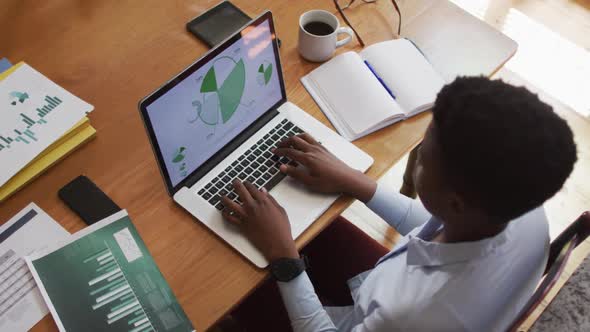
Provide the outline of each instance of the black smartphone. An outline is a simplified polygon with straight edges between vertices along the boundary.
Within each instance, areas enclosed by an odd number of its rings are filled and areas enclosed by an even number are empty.
[[[75,213],[79,215],[86,224],[90,225],[107,217],[121,210],[121,208],[115,203],[95,184],[86,176],[81,175],[74,179],[59,190],[58,195]]]
[[[229,1],[224,1],[188,22],[186,26],[187,30],[192,33],[198,38],[204,42],[210,47],[213,47],[220,43],[250,21],[251,18]]]

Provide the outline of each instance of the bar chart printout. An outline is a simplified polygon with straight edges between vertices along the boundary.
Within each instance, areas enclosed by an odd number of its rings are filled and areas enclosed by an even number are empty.
[[[37,143],[38,139],[33,127],[36,125],[47,124],[47,121],[43,118],[54,110],[62,101],[56,97],[45,96],[46,105],[36,109],[37,111],[38,117],[36,121],[30,117],[23,113],[19,114],[22,119],[19,128],[12,128],[13,135],[0,135],[0,151],[11,147],[14,142],[21,142],[25,144],[28,144],[33,141]]]
[[[25,63],[19,63],[11,74],[0,80],[0,161],[2,168],[0,175],[0,187],[48,147],[62,136],[84,117],[93,110],[93,106],[82,100],[59,86]]]
[[[27,261],[36,280],[42,284],[41,291],[52,312],[60,330],[67,331],[119,331],[136,332],[159,331],[194,331],[193,327],[175,298],[125,211],[122,211],[73,235],[74,240],[61,248],[48,254],[37,257],[28,257]],[[66,275],[62,271],[69,271]]]
[[[137,297],[127,280],[109,248],[106,247],[102,250],[84,260],[84,264],[89,264],[95,269],[97,276],[88,282],[89,290],[89,295],[95,299],[95,303],[91,306],[93,310],[98,310],[103,307],[107,309],[104,318],[110,326],[120,320],[125,320],[131,331],[155,331],[146,313],[141,306]]]

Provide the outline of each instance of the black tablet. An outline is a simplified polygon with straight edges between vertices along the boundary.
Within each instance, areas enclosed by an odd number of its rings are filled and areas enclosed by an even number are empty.
[[[213,47],[217,45],[222,41],[229,37],[249,22],[251,18],[229,1],[224,1],[188,22],[186,26],[187,30],[206,43],[209,47]]]

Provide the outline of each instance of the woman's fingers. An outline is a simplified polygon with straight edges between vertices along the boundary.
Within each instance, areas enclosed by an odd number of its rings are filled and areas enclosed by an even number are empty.
[[[238,180],[234,180],[232,184],[241,201],[246,205],[250,205],[253,203],[254,199],[243,183]]]
[[[277,147],[282,148],[289,148],[291,147],[298,150],[303,152],[307,152],[310,151],[311,147],[309,143],[305,140],[296,135],[297,136],[292,136],[280,142],[277,146]]]
[[[272,151],[275,155],[280,156],[285,156],[301,164],[306,165],[308,160],[307,159],[304,152],[302,152],[292,148],[277,148]]]
[[[306,185],[310,185],[312,181],[312,177],[304,170],[303,169],[292,166],[285,164],[284,164],[279,167],[280,171],[289,176],[302,183]]]
[[[267,193],[262,192],[251,183],[247,181],[243,183],[245,184],[244,185],[251,196],[252,197],[257,201],[261,201],[265,198],[266,194]]]

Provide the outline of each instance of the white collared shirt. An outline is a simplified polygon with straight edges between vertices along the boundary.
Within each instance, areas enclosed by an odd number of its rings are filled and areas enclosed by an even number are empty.
[[[322,307],[307,274],[303,273],[289,283],[277,282],[295,332],[330,331],[502,331],[507,329],[522,307],[532,294],[541,277],[547,260],[549,245],[548,225],[542,206],[509,223],[505,230],[495,236],[474,242],[448,243],[429,242],[442,226],[438,219],[429,215],[420,203],[379,185],[374,196],[367,205],[404,236],[392,251],[379,260],[375,268],[353,278],[348,282],[355,305],[344,307]]]

